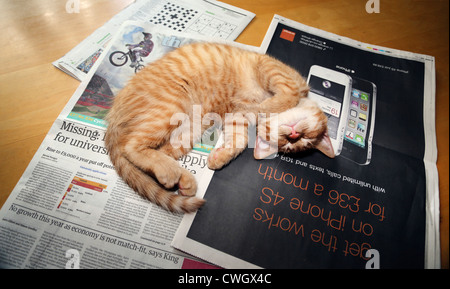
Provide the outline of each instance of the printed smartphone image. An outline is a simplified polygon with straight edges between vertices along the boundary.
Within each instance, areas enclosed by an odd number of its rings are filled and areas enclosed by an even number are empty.
[[[315,65],[313,65],[310,69],[307,81],[310,87],[309,98],[315,101],[324,112],[328,118],[328,133],[336,156],[340,154],[342,147],[348,111],[350,92],[352,81],[351,77],[343,73]]]
[[[375,120],[376,96],[376,85],[369,81],[353,77],[352,85],[348,110],[348,114],[343,145],[341,155],[342,156],[361,165],[366,165],[370,163],[372,151],[372,142]]]

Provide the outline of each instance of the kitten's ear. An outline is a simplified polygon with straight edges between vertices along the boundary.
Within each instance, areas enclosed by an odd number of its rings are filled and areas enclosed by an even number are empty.
[[[331,158],[334,158],[335,156],[334,150],[330,139],[328,135],[329,134],[324,134],[324,135],[321,140],[316,146],[316,148],[327,156]]]
[[[269,156],[276,154],[278,151],[278,147],[264,140],[259,136],[257,136],[255,143],[254,154],[254,158],[257,159],[262,159],[269,158]]]

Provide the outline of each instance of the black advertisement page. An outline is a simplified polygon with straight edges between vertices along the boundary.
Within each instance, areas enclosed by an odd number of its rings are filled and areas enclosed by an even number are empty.
[[[329,131],[334,117],[345,117],[342,128],[342,147],[338,155],[332,160],[316,150],[294,155],[280,154],[275,159],[257,160],[253,159],[253,149],[248,149],[234,161],[220,171],[216,171],[204,196],[208,202],[196,215],[187,235],[191,239],[250,263],[265,268],[365,268],[376,262],[380,268],[423,268],[425,255],[425,221],[426,183],[423,159],[425,148],[423,116],[424,76],[424,64],[418,61],[390,56],[389,50],[376,53],[317,36],[279,23],[267,50],[268,54],[294,67],[308,80],[311,87],[310,95],[326,96],[325,90],[337,83],[320,75],[320,70],[347,76],[349,93],[344,100],[332,100],[328,110]]]

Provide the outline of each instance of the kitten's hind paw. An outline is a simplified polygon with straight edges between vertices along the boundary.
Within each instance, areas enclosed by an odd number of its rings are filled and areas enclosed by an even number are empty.
[[[178,164],[175,160],[170,159],[164,164],[166,165],[160,165],[155,169],[154,173],[155,177],[161,185],[168,189],[172,188],[178,183],[180,179],[182,174],[181,169]]]

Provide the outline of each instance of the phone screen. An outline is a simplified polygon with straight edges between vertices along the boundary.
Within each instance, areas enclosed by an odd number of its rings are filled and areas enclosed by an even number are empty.
[[[367,91],[363,91],[359,89],[353,87],[351,91],[349,107],[348,117],[344,139],[346,141],[348,141],[360,147],[365,148],[366,144],[366,140],[368,135],[369,123],[369,114],[371,107],[371,93]]]
[[[308,96],[312,100],[316,101],[319,106],[324,112],[328,118],[328,134],[330,138],[337,139],[339,127],[340,117],[342,113],[342,103],[344,99],[346,87],[345,86],[323,78],[311,74],[309,80],[310,92]]]

